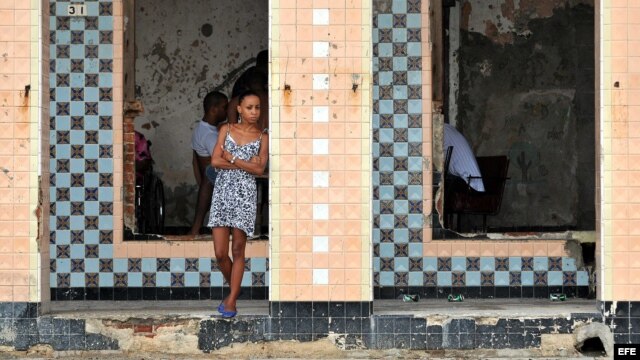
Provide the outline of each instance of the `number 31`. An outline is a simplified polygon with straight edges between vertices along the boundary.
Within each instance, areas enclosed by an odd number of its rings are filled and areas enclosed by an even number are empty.
[[[84,5],[69,5],[68,8],[68,14],[72,16],[80,16],[85,14],[85,10]]]

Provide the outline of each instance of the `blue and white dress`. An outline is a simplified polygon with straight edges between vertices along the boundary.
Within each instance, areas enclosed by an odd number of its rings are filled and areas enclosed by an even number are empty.
[[[209,227],[229,227],[242,229],[250,238],[254,233],[257,205],[257,188],[254,176],[246,171],[239,169],[218,169],[210,211]],[[224,149],[241,160],[248,161],[259,154],[262,136],[252,142],[242,145],[237,144],[228,130],[225,138]]]

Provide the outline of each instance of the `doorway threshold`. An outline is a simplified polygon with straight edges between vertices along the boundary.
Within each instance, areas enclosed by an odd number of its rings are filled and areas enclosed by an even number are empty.
[[[51,312],[47,315],[52,315],[58,318],[87,319],[106,319],[155,318],[159,319],[168,317],[202,319],[210,318],[214,315],[219,315],[216,309],[221,300],[174,300],[176,301],[51,301]],[[269,302],[265,300],[238,300],[237,305],[239,315],[248,316],[269,316]]]

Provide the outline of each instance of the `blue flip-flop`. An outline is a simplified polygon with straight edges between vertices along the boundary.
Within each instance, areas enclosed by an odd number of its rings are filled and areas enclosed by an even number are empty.
[[[224,304],[221,302],[219,306],[217,307],[217,311],[222,314],[224,311]]]
[[[236,316],[237,315],[237,311],[227,311],[223,309],[222,313],[221,311],[222,318],[232,318]]]

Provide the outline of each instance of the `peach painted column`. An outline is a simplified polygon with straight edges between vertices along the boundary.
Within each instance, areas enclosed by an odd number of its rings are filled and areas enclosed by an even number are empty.
[[[42,36],[48,33],[48,5],[38,0],[0,1],[0,101],[0,302],[40,302],[49,298],[48,257],[48,221],[43,221],[48,210],[48,143],[42,133],[48,133],[48,78],[44,75],[49,67],[47,49],[48,39]]]
[[[113,227],[114,255],[121,255],[126,258],[126,246],[123,242],[124,228],[124,206],[123,191],[124,167],[123,163],[124,155],[124,140],[123,136],[124,122],[124,106],[123,99],[124,95],[123,74],[124,62],[123,57],[124,47],[123,43],[124,29],[126,20],[123,14],[123,0],[113,0],[113,120],[113,177],[114,181],[113,186],[114,193],[113,204],[114,213],[113,216]],[[132,244],[132,247],[139,248],[136,244]],[[149,256],[156,256],[153,253]]]
[[[270,268],[271,273],[270,296],[271,301],[372,301],[371,220],[371,105],[371,2],[363,0],[272,0],[270,45],[271,51],[271,180],[272,226]]]
[[[640,300],[640,30],[640,2],[636,1],[603,0],[599,3],[601,12],[597,20],[601,25],[599,31],[600,41],[598,42],[600,63],[599,102],[600,119],[599,139],[601,152],[599,158],[601,171],[598,192],[601,209],[598,221],[601,241],[599,283],[599,299],[605,301]]]

